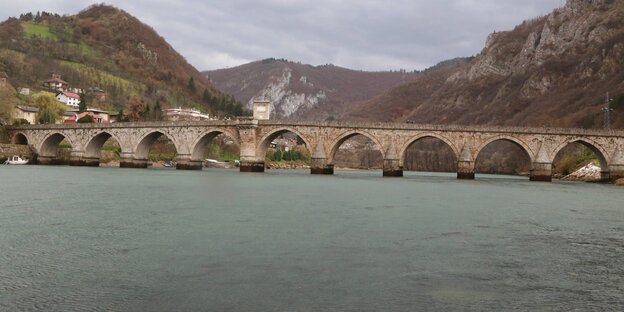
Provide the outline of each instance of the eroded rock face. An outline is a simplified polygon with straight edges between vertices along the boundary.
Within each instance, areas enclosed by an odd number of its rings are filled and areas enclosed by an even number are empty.
[[[495,32],[488,37],[485,47],[475,60],[474,64],[464,71],[451,76],[448,80],[453,83],[463,79],[473,80],[486,76],[505,76],[524,73],[555,58],[565,57],[580,47],[586,47],[604,42],[618,30],[608,28],[609,22],[604,20],[604,10],[608,10],[610,4],[614,1],[602,0],[569,0],[566,5],[547,16],[526,21],[513,31],[518,35],[523,35],[527,38],[522,46],[518,46],[516,42],[510,41],[509,36],[512,32]],[[531,87],[539,92],[543,92],[549,89],[550,79],[539,79],[530,80]],[[598,63],[609,57],[618,58],[614,55],[603,55],[605,52],[596,54],[588,63]],[[590,70],[586,70],[583,75],[590,76],[597,74]],[[618,47],[618,51],[622,49]]]
[[[311,90],[307,92],[296,92],[292,89],[298,89],[296,85],[301,84],[309,89],[314,87],[313,83],[309,82],[306,76],[302,76],[297,79],[293,79],[293,71],[289,68],[285,68],[281,76],[274,81],[270,83],[262,90],[255,97],[267,99],[271,102],[271,111],[275,112],[280,116],[285,117],[289,117],[302,109],[314,108],[326,99],[327,97],[323,90]],[[253,98],[247,104],[250,110],[253,104]]]

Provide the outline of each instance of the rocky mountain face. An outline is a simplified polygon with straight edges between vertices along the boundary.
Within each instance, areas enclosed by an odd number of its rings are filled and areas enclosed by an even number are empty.
[[[246,103],[247,108],[251,108],[254,98],[263,98],[271,101],[273,115],[279,118],[332,119],[340,116],[356,103],[362,103],[369,100],[394,86],[407,82],[416,77],[417,73],[397,72],[367,72],[350,70],[331,65],[317,66],[306,65],[285,60],[266,59],[233,68],[203,72],[217,88],[233,96],[239,101]]]
[[[417,77],[409,83],[396,87],[371,101],[350,108],[342,117],[347,118],[392,121],[408,120],[424,123],[487,124],[531,126],[602,127],[602,111],[607,91],[614,98],[611,102],[612,127],[624,127],[624,67],[624,0],[569,0],[566,5],[545,16],[526,21],[511,31],[493,33],[488,38],[485,48],[468,63],[451,68],[436,69]]]

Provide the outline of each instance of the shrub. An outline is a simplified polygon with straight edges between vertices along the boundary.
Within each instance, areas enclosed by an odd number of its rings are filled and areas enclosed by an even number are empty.
[[[12,124],[12,125],[16,126],[23,125],[28,125],[31,123],[25,119],[21,118],[18,119],[15,119]]]
[[[94,120],[92,116],[90,115],[86,115],[81,118],[77,120],[77,123],[94,123]]]

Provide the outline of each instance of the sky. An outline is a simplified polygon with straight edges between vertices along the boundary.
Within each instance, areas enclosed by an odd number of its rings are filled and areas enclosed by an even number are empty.
[[[489,33],[511,29],[522,21],[550,13],[554,9],[565,4],[564,0],[316,0],[138,0],[129,1],[109,0],[105,3],[121,8],[152,27],[192,64],[199,70],[209,70],[233,67],[257,60],[274,57],[314,65],[332,64],[358,70],[376,71],[405,69],[409,71],[424,69],[444,60],[458,57],[475,55],[480,52]],[[22,13],[42,11],[72,15],[95,3],[81,0],[30,0],[26,1],[0,1],[0,20],[16,17]]]

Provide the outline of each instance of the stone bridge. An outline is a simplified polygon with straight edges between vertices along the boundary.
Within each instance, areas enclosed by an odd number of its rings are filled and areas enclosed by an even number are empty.
[[[369,138],[379,146],[384,160],[383,176],[402,176],[406,151],[411,144],[423,138],[435,138],[447,143],[457,160],[458,179],[474,179],[475,162],[482,149],[492,142],[502,140],[514,143],[524,151],[531,161],[531,181],[551,181],[552,163],[558,152],[570,143],[580,143],[591,149],[600,160],[603,180],[614,180],[624,177],[624,130],[596,130],[539,128],[451,126],[388,123],[350,122],[262,121],[247,119],[227,121],[122,123],[102,124],[70,124],[19,126],[6,127],[13,143],[29,145],[37,157],[37,162],[41,164],[54,164],[59,144],[65,139],[72,145],[70,165],[85,166],[99,166],[100,152],[103,145],[112,136],[121,146],[121,167],[144,168],[148,166],[148,155],[150,147],[160,136],[167,136],[173,143],[177,151],[177,169],[201,169],[205,147],[216,135],[225,134],[240,145],[241,172],[264,172],[265,155],[270,142],[283,133],[292,132],[299,136],[311,153],[311,174],[333,174],[334,156],[342,143],[355,135],[362,135]]]

